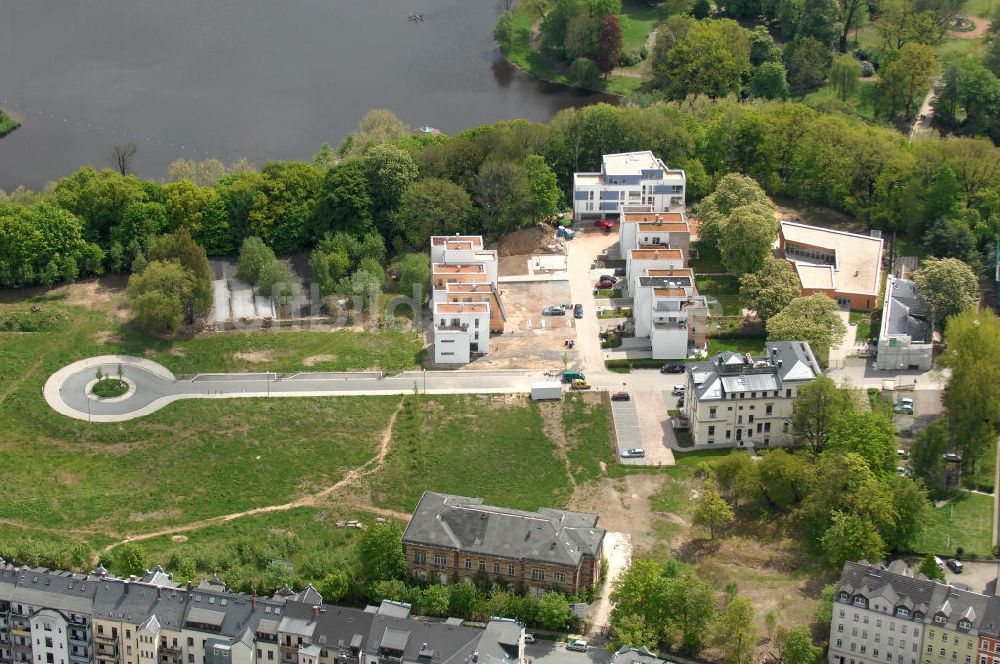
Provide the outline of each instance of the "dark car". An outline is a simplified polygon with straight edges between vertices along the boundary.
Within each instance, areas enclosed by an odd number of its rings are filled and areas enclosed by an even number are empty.
[[[574,318],[579,319],[583,318],[583,308],[581,304],[576,304],[573,309]]]
[[[626,270],[624,267],[614,268],[614,275],[618,277],[621,277],[626,276]]]
[[[614,282],[610,280],[600,280],[595,283],[595,288],[600,289],[608,289],[613,288]]]
[[[685,366],[681,364],[667,364],[660,368],[660,373],[672,373],[677,374],[685,372]]]
[[[630,401],[630,394],[627,392],[616,392],[611,395],[611,401]]]
[[[609,281],[614,282],[618,280],[612,275],[605,274],[600,276],[599,276],[598,280],[601,281]]]
[[[946,563],[947,567],[953,571],[954,573],[959,574],[964,571],[964,567],[962,563],[958,559],[947,559]]]
[[[542,310],[542,315],[558,316],[562,316],[566,315],[566,309],[561,305],[553,305]]]

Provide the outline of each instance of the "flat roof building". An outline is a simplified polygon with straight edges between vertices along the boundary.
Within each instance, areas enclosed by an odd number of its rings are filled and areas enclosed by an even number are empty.
[[[927,314],[927,308],[918,296],[916,285],[912,281],[896,278],[890,275],[888,279],[877,346],[876,367],[881,370],[931,370],[933,363],[933,328]]]

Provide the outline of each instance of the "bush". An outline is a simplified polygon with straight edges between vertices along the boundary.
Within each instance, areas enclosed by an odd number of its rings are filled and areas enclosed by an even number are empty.
[[[593,61],[585,57],[580,57],[573,61],[569,70],[569,75],[570,81],[577,85],[586,86],[590,86],[596,84],[600,77],[600,73]]]

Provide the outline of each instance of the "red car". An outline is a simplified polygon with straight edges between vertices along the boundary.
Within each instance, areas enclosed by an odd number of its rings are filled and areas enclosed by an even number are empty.
[[[614,222],[606,219],[600,219],[594,222],[594,227],[600,229],[610,230],[614,228]]]
[[[595,283],[595,288],[600,289],[610,289],[614,287],[614,282],[610,280],[600,280]]]

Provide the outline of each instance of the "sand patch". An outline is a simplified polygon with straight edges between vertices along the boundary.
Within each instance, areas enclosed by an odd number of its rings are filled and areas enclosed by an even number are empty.
[[[80,480],[78,476],[65,469],[61,469],[56,472],[56,479],[62,484],[68,486],[77,485]]]
[[[102,331],[95,334],[94,338],[97,344],[111,344],[115,345],[124,343],[123,339],[109,331]]]
[[[320,354],[307,357],[302,361],[302,365],[309,367],[313,366],[318,363],[332,361],[336,359],[336,355],[326,354]]]
[[[179,347],[172,347],[168,352],[169,355],[180,357],[186,357],[186,349]]]
[[[254,351],[252,352],[238,352],[233,354],[234,359],[252,363],[265,363],[273,360],[273,351]]]
[[[178,543],[182,543],[187,541],[188,539],[186,536],[182,535],[175,535],[171,537],[171,541]]]
[[[967,18],[975,23],[975,28],[971,31],[966,32],[948,31],[947,33],[948,37],[955,39],[968,40],[981,38],[988,32],[991,26],[991,21],[985,18],[970,16]]]
[[[183,515],[179,508],[170,508],[172,509],[162,510],[144,513],[132,513],[128,516],[130,521],[138,522],[142,522],[150,520],[158,520],[165,519],[178,518]]]

